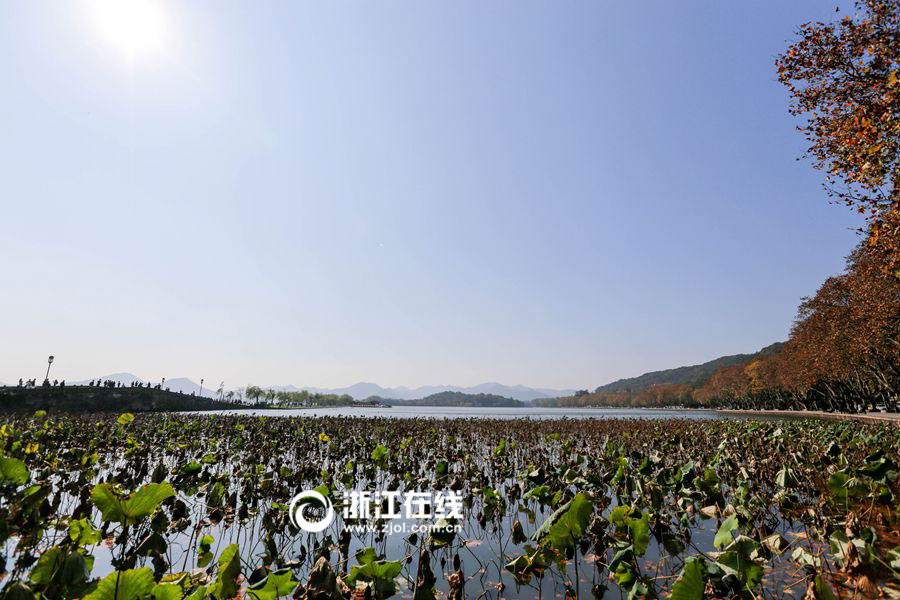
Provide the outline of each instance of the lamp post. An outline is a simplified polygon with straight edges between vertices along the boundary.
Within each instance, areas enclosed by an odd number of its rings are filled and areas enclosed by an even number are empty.
[[[201,378],[200,383],[200,391],[199,395],[202,396],[202,393],[204,380],[205,379]]]
[[[45,381],[49,381],[49,374],[50,368],[52,364],[54,361],[54,357],[55,356],[51,355],[48,358],[48,365],[45,377]]]

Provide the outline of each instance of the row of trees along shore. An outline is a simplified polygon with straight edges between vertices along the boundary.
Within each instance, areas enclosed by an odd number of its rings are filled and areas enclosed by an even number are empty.
[[[860,227],[861,241],[848,257],[845,272],[827,279],[813,296],[802,299],[788,340],[776,353],[716,371],[701,387],[679,384],[654,386],[642,391],[586,394],[550,401],[560,406],[695,406],[758,409],[797,409],[856,412],[885,408],[896,412],[900,389],[900,190],[900,3],[896,0],[857,1],[855,13],[832,23],[812,22],[800,26],[797,39],[776,61],[777,75],[791,95],[790,112],[804,121],[798,128],[809,143],[807,156],[825,175],[824,189],[830,201],[845,205],[865,218]]]
[[[240,391],[241,395],[256,405],[264,404],[268,406],[291,407],[310,407],[347,406],[353,404],[353,398],[346,394],[328,394],[305,391],[291,391],[267,389],[253,385],[249,385],[244,389]]]
[[[558,406],[595,406],[640,407],[682,406],[786,410],[820,410],[846,412],[872,411],[880,407],[897,412],[900,393],[900,337],[897,330],[900,313],[900,278],[887,276],[864,242],[848,257],[846,273],[826,279],[814,297],[802,300],[789,340],[773,353],[755,358],[745,363],[719,368],[703,385],[659,384],[637,391],[597,392],[549,401]]]

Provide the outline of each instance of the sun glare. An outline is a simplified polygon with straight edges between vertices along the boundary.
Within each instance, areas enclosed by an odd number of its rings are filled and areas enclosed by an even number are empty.
[[[162,8],[157,0],[92,0],[91,5],[92,17],[99,34],[103,40],[124,54],[128,59],[133,60],[161,52],[166,46],[166,34],[165,21]]]

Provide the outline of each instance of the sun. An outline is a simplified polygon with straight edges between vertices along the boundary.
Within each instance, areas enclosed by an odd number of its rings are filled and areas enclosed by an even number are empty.
[[[162,8],[158,0],[91,0],[90,7],[94,23],[101,38],[112,47],[121,52],[131,61],[159,53],[166,48],[166,24]]]

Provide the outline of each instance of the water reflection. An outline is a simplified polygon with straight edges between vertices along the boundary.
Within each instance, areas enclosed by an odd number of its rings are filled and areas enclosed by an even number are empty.
[[[417,407],[404,406],[387,408],[377,407],[339,407],[292,409],[255,409],[251,408],[220,411],[208,411],[201,414],[223,414],[295,417],[336,416],[359,417],[420,418],[482,418],[505,419],[527,418],[536,419],[621,419],[625,418],[656,419],[681,418],[688,419],[733,419],[746,418],[740,415],[728,414],[710,410],[593,408],[571,409],[534,407],[520,408],[432,407]]]

